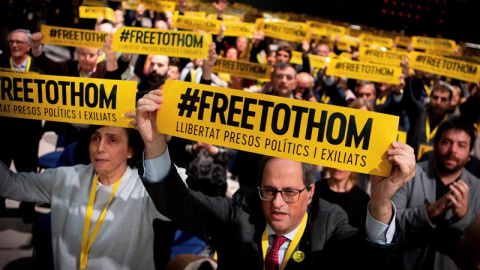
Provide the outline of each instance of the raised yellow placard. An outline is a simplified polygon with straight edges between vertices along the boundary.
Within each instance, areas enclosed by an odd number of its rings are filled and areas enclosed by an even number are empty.
[[[458,79],[464,81],[476,83],[480,83],[480,65],[463,61],[456,60],[434,55],[427,54],[419,52],[412,51],[410,54],[410,59],[409,64],[411,68],[420,70],[428,72],[434,74],[442,75],[448,77]]]
[[[206,12],[200,11],[185,11],[183,15],[186,17],[202,18],[205,19],[207,14]]]
[[[111,21],[114,22],[116,21],[115,16],[114,10],[108,7],[88,6],[80,6],[79,9],[79,17],[81,18],[94,19],[100,18],[98,17],[103,16],[103,18]]]
[[[401,65],[401,61],[409,54],[406,52],[399,52],[388,50],[385,51],[383,50],[360,46],[359,51],[359,59],[362,61],[382,64],[386,65],[399,66]]]
[[[309,41],[310,39],[310,28],[304,23],[300,23],[280,21],[263,20],[260,25],[260,30],[268,37],[290,41],[296,42]]]
[[[365,34],[361,34],[359,37],[361,46],[372,46],[379,47],[392,48],[393,44],[393,39],[389,38],[381,37],[373,35]]]
[[[298,65],[302,65],[303,63],[303,59],[302,57],[303,53],[298,51],[292,51],[292,56],[290,60],[290,63]]]
[[[307,25],[312,29],[313,35],[314,37],[327,36],[334,36],[338,35],[341,36],[346,34],[346,29],[345,27],[331,24],[307,20]]]
[[[397,143],[398,142],[406,143],[407,137],[407,132],[403,131],[398,131],[397,139]]]
[[[127,112],[135,112],[136,82],[132,81],[109,80],[60,76],[51,76],[28,73],[12,73],[0,72],[0,116],[53,121],[84,124],[106,125],[124,127],[128,127],[131,120],[123,115]]]
[[[225,24],[226,30],[224,33],[225,36],[231,36],[240,37],[240,36],[249,38],[253,38],[253,36],[255,29],[256,25],[252,23],[248,23],[237,21],[225,21],[224,24]]]
[[[321,69],[323,69],[327,64],[327,58],[312,54],[308,54],[308,57],[310,62],[310,66],[314,68]],[[303,59],[302,57],[303,53],[301,52],[296,51],[292,51],[292,58],[290,59],[290,63],[299,65],[303,65]]]
[[[175,28],[193,30],[203,30],[210,33],[218,34],[221,26],[221,21],[217,20],[209,20],[205,18],[192,17],[181,15],[175,12],[172,18],[172,26]]]
[[[456,42],[448,39],[434,38],[419,36],[414,36],[411,40],[412,44],[415,49],[433,50],[442,51],[446,51],[452,53],[456,46]]]
[[[166,134],[236,149],[267,155],[290,159],[363,173],[386,176],[390,174],[391,164],[386,158],[386,152],[397,137],[398,117],[390,115],[291,99],[186,82],[168,80],[163,89],[164,102],[157,115],[157,126],[159,131]]]
[[[213,68],[213,72],[221,72],[240,77],[252,79],[256,80],[260,79],[266,81],[270,81],[271,77],[272,66],[264,65],[250,62],[242,61],[236,61],[223,58],[217,59]]]
[[[72,28],[61,27],[53,26],[41,25],[41,32],[43,35],[42,43],[49,44],[64,46],[82,47],[103,48],[105,41],[106,37],[108,33],[91,30],[78,29]]]
[[[141,3],[143,3],[145,7],[145,9],[153,10],[155,11],[162,12],[169,11],[174,12],[176,4],[175,2],[169,1],[146,0],[141,0]]]
[[[404,47],[408,47],[411,43],[411,37],[407,36],[396,36],[395,39],[395,44]]]
[[[196,58],[201,58],[206,59],[208,55],[208,51],[211,40],[211,35],[206,33],[198,33],[190,31],[184,31],[162,30],[133,27],[120,27],[115,33],[113,37],[113,50],[128,53],[165,55],[173,57]]]
[[[397,67],[386,65],[355,61],[339,59],[331,59],[329,65],[325,73],[330,76],[345,77],[351,78],[359,80],[366,80],[376,82],[387,83],[396,85],[400,84],[401,67]]]

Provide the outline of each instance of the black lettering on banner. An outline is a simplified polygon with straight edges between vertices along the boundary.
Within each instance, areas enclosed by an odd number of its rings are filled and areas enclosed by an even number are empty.
[[[271,128],[274,133],[279,135],[283,135],[288,131],[289,127],[289,123],[291,114],[289,106],[283,103],[280,103],[275,106],[273,111]],[[280,112],[282,110],[284,111],[283,116],[283,123],[279,123],[283,126],[280,128],[278,127],[278,123]],[[274,122],[275,120],[276,124]]]

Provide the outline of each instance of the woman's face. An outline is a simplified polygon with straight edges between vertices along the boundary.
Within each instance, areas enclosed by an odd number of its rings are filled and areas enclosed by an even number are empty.
[[[119,179],[123,174],[127,166],[127,158],[132,155],[132,151],[128,146],[128,134],[125,128],[105,126],[96,130],[92,135],[90,139],[89,150],[91,162],[95,170],[100,176],[111,178],[112,177]]]
[[[331,176],[331,177],[333,180],[340,181],[346,180],[350,177],[351,173],[351,171],[347,171],[338,169],[331,168],[329,169]]]

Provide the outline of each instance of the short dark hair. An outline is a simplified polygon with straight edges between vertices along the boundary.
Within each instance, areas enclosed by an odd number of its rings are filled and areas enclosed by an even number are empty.
[[[452,96],[453,95],[452,90],[449,85],[445,84],[438,84],[440,85],[435,85],[431,91],[430,96],[432,96],[434,92],[438,91],[439,92],[448,92],[449,94],[449,100],[451,100]]]
[[[463,116],[455,116],[440,124],[434,138],[434,145],[438,145],[438,144],[443,133],[448,130],[452,129],[465,131],[470,137],[471,138],[470,145],[470,151],[472,150],[474,145],[476,136],[475,133],[475,129],[473,123],[467,117]]]
[[[279,62],[275,64],[273,68],[272,76],[276,76],[275,75],[278,69],[279,70],[283,70],[290,67],[291,69],[292,67],[295,71],[295,67],[292,65],[294,64],[288,63]]]
[[[310,185],[315,183],[317,179],[316,176],[316,166],[312,164],[301,162],[302,168],[303,178],[303,182],[306,187],[307,187],[307,190],[310,190]],[[266,166],[267,162],[276,157],[268,156],[263,156],[259,162],[259,167],[258,184],[260,185],[262,180],[263,174],[263,172]]]
[[[292,47],[289,43],[285,41],[286,42],[280,42],[278,45],[277,52],[280,51],[284,51],[288,53],[290,57],[289,57],[291,60],[292,56]]]

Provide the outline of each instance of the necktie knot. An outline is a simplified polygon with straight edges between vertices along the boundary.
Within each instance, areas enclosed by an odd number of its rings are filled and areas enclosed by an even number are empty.
[[[274,239],[273,244],[268,253],[265,260],[265,269],[268,270],[278,270],[279,268],[279,263],[278,252],[280,248],[287,240],[287,238],[283,236],[275,236]]]

